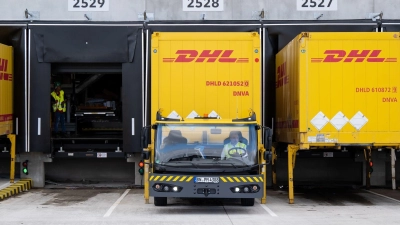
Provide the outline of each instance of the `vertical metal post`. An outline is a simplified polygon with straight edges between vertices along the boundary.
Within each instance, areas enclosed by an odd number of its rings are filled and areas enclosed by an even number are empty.
[[[392,180],[392,189],[395,190],[396,188],[396,184],[395,167],[396,160],[395,149],[393,148],[391,148],[391,164]]]
[[[289,191],[289,204],[293,204],[294,202],[294,191],[293,176],[293,172],[295,165],[296,154],[299,148],[297,145],[288,145],[287,150],[288,148],[288,173]]]
[[[261,200],[261,204],[266,204],[266,188],[267,178],[266,173],[267,175],[267,170],[266,159],[265,161],[264,157],[261,157],[262,161],[261,159],[262,170],[261,173],[263,177],[263,188],[264,192],[262,197]],[[266,150],[265,149],[263,150],[261,155],[265,155],[264,154]]]
[[[10,183],[14,183],[15,175],[15,159],[16,155],[15,150],[16,149],[15,147],[16,141],[15,143],[16,135],[14,134],[9,134],[8,137],[11,143],[11,152],[10,150],[11,157],[10,174]]]
[[[370,147],[366,148],[368,149],[364,149],[364,153],[366,162],[366,172],[365,170],[366,174],[366,189],[368,190],[370,187],[370,176],[371,178],[370,164],[372,156],[372,152]]]
[[[149,204],[149,166],[150,160],[144,160],[145,165],[144,166],[144,173],[143,177],[144,181],[143,180],[144,188],[144,194],[145,204]]]

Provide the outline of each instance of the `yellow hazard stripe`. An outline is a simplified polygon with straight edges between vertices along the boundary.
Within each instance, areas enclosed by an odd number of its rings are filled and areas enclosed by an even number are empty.
[[[188,182],[192,181],[194,177],[192,176],[167,176],[169,175],[163,176],[155,176],[151,175],[149,181],[170,181],[177,182],[175,181],[182,182]],[[235,182],[239,183],[256,182],[263,182],[263,178],[261,177],[249,177],[246,176],[242,177],[220,177],[221,181],[227,183],[225,182],[230,182],[235,183]]]
[[[244,182],[248,183],[246,182],[263,182],[263,179],[260,177],[250,177],[244,176],[246,177],[220,177],[220,179],[224,182],[233,182],[233,183],[237,182],[239,183]]]

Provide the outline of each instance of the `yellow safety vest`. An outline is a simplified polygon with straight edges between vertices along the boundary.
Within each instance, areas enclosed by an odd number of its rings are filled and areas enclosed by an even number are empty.
[[[234,147],[246,149],[246,144],[239,142],[238,142],[235,146],[230,143],[226,144],[225,145],[223,150],[226,158],[230,158],[233,157],[228,154],[228,150],[232,149],[230,148],[236,148]],[[238,153],[240,154],[245,153],[239,149],[237,149]]]
[[[66,103],[64,101],[64,91],[62,90],[60,90],[60,94],[58,96],[54,90],[51,94],[51,95],[57,102],[53,104],[53,112],[59,111],[64,112],[66,112]],[[63,102],[64,102],[64,104],[60,104]]]

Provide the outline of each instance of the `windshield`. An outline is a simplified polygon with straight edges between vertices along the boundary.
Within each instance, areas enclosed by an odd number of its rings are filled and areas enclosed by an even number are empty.
[[[226,125],[204,124],[159,124],[156,131],[155,154],[155,163],[166,167],[177,167],[182,168],[186,167],[201,168],[248,168],[257,164],[257,136],[255,124]]]

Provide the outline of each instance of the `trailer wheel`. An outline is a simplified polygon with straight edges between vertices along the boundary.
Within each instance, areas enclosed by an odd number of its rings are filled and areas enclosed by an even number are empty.
[[[242,198],[241,201],[241,205],[244,206],[253,206],[254,204],[255,199],[253,198]]]
[[[166,206],[167,204],[167,197],[154,197],[154,205],[157,206]]]

